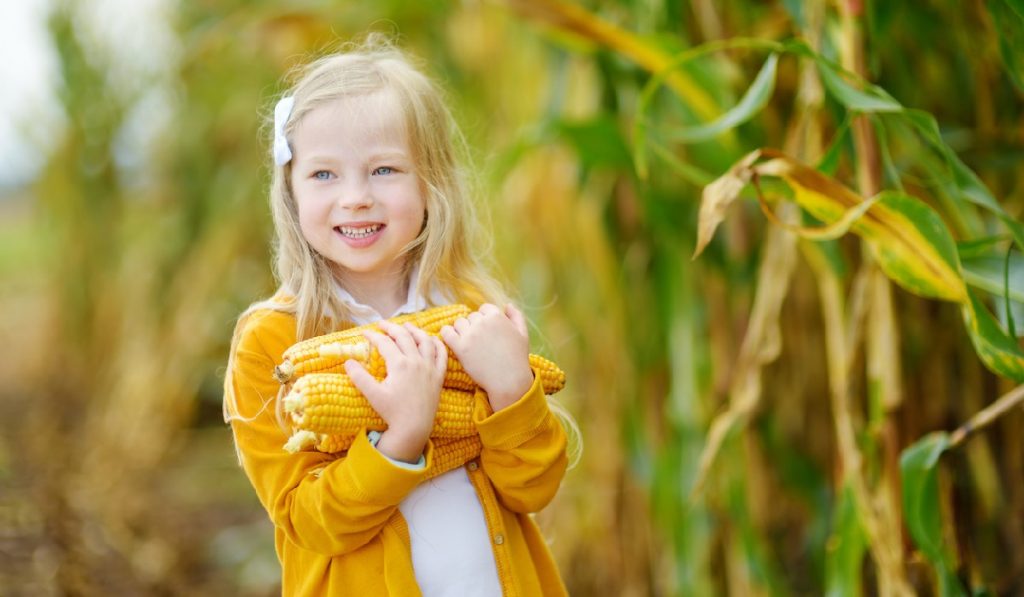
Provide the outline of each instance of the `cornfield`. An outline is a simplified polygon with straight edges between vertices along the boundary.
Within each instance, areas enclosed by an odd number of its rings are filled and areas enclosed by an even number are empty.
[[[149,17],[163,36],[156,64],[138,60],[138,49],[154,43],[102,27],[111,3],[64,0],[50,5],[46,37],[57,71],[54,93],[63,114],[30,185],[0,189],[1,304],[0,593],[15,595],[270,595],[280,593],[272,527],[240,469],[220,411],[221,386],[234,318],[251,302],[271,294],[268,113],[286,71],[312,56],[374,30],[392,34],[442,84],[473,151],[473,179],[493,237],[494,265],[531,319],[533,351],[552,357],[568,374],[560,399],[581,425],[583,452],[553,504],[538,516],[572,595],[1024,595],[1024,222],[1024,5],[1018,0],[900,2],[519,0],[450,2],[164,2]]]

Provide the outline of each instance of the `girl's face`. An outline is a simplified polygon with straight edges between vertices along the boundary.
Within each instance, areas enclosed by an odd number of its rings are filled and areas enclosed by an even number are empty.
[[[398,277],[405,262],[398,254],[421,233],[425,217],[425,201],[396,97],[391,93],[382,91],[366,95],[337,99],[308,112],[298,124],[293,134],[292,190],[297,204],[301,232],[315,250],[335,264],[337,272],[345,283],[358,286],[382,277]]]

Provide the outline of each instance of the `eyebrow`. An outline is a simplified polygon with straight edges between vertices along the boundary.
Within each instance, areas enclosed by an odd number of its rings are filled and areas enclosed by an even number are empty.
[[[402,160],[411,160],[413,156],[401,151],[388,151],[370,155],[370,161],[387,160],[393,160],[397,159]]]
[[[405,152],[399,151],[387,151],[369,155],[368,161],[371,162],[397,160],[402,160],[413,161],[412,156]],[[302,162],[310,164],[333,164],[338,161],[336,158],[324,155],[315,155],[299,158]]]

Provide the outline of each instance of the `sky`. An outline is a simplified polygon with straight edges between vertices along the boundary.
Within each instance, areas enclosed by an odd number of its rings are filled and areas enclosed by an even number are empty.
[[[43,157],[41,149],[59,128],[60,111],[53,93],[57,76],[54,55],[47,42],[45,17],[51,0],[0,1],[0,69],[0,148],[0,187],[20,186],[31,180]]]

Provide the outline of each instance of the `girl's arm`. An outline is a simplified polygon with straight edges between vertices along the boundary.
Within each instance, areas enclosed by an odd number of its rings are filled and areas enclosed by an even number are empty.
[[[275,409],[279,385],[272,377],[274,363],[280,362],[283,351],[295,341],[287,331],[287,325],[295,326],[293,320],[282,315],[267,317],[246,326],[235,354],[231,374],[239,415],[251,420],[233,419],[232,426],[244,469],[276,527],[282,530],[287,538],[301,548],[330,555],[340,555],[362,547],[376,536],[394,514],[400,501],[425,478],[425,469],[412,470],[398,466],[369,443],[365,433],[359,434],[344,457],[309,451],[290,454],[282,448],[288,437],[278,424]],[[416,450],[423,451],[429,465],[432,447],[421,444]]]
[[[567,468],[566,435],[563,426],[550,410],[539,377],[535,376],[533,384],[527,392],[511,405],[494,413],[483,390],[477,393],[474,417],[481,439],[482,447],[480,459],[482,468],[492,483],[501,502],[511,511],[525,513],[541,511],[554,498]]]
[[[525,317],[511,304],[503,310],[488,303],[468,317],[442,329],[441,336],[459,359],[465,369],[481,388],[477,393],[474,417],[482,443],[481,464],[503,504],[514,512],[536,512],[546,506],[555,495],[567,467],[565,430],[550,410],[538,375],[530,369],[528,359],[529,343]]]

